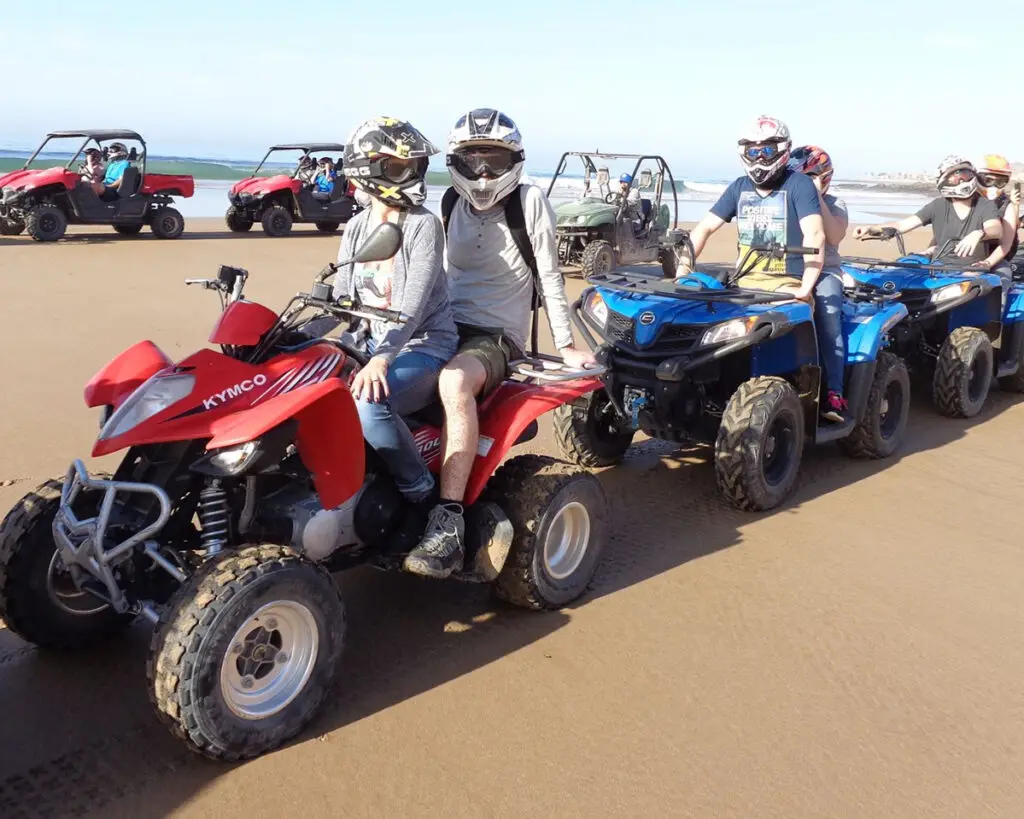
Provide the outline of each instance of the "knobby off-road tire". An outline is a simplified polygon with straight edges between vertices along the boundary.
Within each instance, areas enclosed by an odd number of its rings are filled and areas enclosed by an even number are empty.
[[[261,220],[262,227],[266,235],[273,237],[282,237],[289,234],[292,228],[293,221],[291,213],[285,208],[279,205],[275,205],[267,209],[264,213]]]
[[[678,268],[678,261],[674,250],[670,249],[662,249],[659,254],[662,271],[662,277],[666,279],[673,279],[676,277]]]
[[[295,736],[315,717],[333,683],[344,641],[345,611],[340,594],[327,572],[286,547],[260,544],[210,562],[177,591],[153,634],[147,667],[151,700],[160,718],[193,750],[212,759],[243,760],[271,751]],[[255,698],[271,697],[261,705]]]
[[[122,225],[114,225],[113,228],[119,234],[125,236],[134,236],[139,234],[142,229],[142,224],[124,224]]]
[[[724,496],[739,509],[753,511],[770,509],[782,503],[792,490],[798,474],[805,436],[802,406],[795,390],[787,381],[778,377],[759,377],[743,382],[732,396],[723,415],[715,446],[715,470],[718,487]]]
[[[600,389],[581,397],[572,403],[559,406],[553,411],[553,424],[556,441],[564,458],[573,463],[591,468],[610,466],[620,463],[632,442],[635,432],[631,429],[620,427],[624,423],[612,405],[605,390]]]
[[[315,225],[318,231],[325,233],[333,233],[337,231],[340,225],[340,221],[327,221],[323,220],[315,222]]]
[[[1018,371],[1012,375],[1004,376],[999,379],[1000,388],[1007,391],[1020,393],[1024,393],[1024,334],[1022,334],[1018,346],[1016,353],[1018,364]]]
[[[837,443],[842,452],[851,457],[869,459],[885,458],[893,454],[902,442],[910,410],[910,380],[906,366],[900,358],[889,352],[883,351],[878,354],[874,378],[870,390],[864,418],[846,438],[839,439]]]
[[[25,222],[26,230],[33,240],[43,242],[57,241],[65,235],[68,223],[66,215],[58,206],[50,204],[40,204],[31,209],[26,216]]]
[[[52,522],[60,504],[62,480],[53,479],[45,482],[17,502],[0,525],[0,615],[9,629],[25,640],[43,648],[71,650],[89,647],[123,630],[134,618],[129,615],[119,615],[101,601],[75,589],[69,576],[63,574],[51,590],[49,574],[57,558],[57,548],[52,535]],[[87,514],[96,513],[95,506]]]
[[[956,418],[969,418],[978,414],[983,407],[989,391],[993,372],[993,348],[987,335],[980,329],[969,327],[960,327],[953,331],[942,345],[937,359],[933,380],[933,399],[940,414]]]
[[[504,509],[514,528],[512,547],[493,587],[496,596],[514,605],[533,610],[556,609],[573,601],[586,591],[598,566],[605,542],[608,512],[606,495],[597,479],[584,469],[547,456],[523,455],[509,460],[494,475],[488,485],[486,497]]]
[[[150,218],[150,226],[154,235],[162,239],[172,239],[180,237],[184,230],[184,218],[178,210],[172,207],[165,206],[155,209]]]
[[[244,211],[240,210],[234,206],[230,206],[226,212],[225,217],[225,221],[226,225],[230,231],[241,233],[250,231],[254,224],[254,220],[246,215]]]
[[[19,235],[25,231],[26,226],[24,222],[7,217],[0,217],[0,235],[5,236],[14,236]]]
[[[613,249],[610,243],[604,240],[596,240],[586,245],[582,253],[580,265],[582,274],[585,278],[597,273],[607,273],[615,268],[615,258]]]

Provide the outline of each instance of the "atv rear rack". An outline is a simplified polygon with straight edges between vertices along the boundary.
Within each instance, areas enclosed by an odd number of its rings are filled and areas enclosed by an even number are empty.
[[[635,273],[595,273],[588,277],[588,283],[598,286],[630,293],[639,293],[685,300],[713,302],[728,302],[742,304],[753,304],[792,301],[795,295],[787,293],[742,288],[732,288],[720,290],[697,290],[678,285],[673,281],[666,280]]]

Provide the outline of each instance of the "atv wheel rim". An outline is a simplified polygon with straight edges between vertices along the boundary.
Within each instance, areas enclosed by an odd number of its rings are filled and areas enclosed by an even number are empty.
[[[762,466],[765,482],[773,486],[779,484],[784,478],[788,472],[795,438],[795,432],[792,421],[788,416],[780,415],[773,420],[765,442]]]
[[[64,563],[59,551],[55,551],[52,557],[48,568],[46,580],[46,590],[51,602],[59,609],[74,616],[88,616],[97,614],[108,608],[106,604],[89,594],[78,589]]]
[[[897,381],[893,381],[888,385],[883,399],[880,406],[879,421],[879,426],[882,439],[889,440],[895,432],[901,420],[903,400],[903,394],[902,385]]]
[[[611,270],[613,261],[611,251],[606,249],[599,253],[595,261],[594,267],[595,273],[606,273]]]
[[[556,514],[548,527],[544,542],[543,556],[546,571],[554,580],[563,580],[571,576],[579,567],[586,553],[590,541],[591,529],[590,515],[586,507],[578,502],[571,502],[562,507]]]
[[[237,630],[230,643],[221,667],[220,678],[223,699],[230,710],[242,719],[255,720],[268,718],[288,706],[304,689],[311,675],[317,659],[319,646],[319,630],[312,612],[305,606],[293,601],[276,601],[263,606]]]
[[[40,231],[44,233],[50,233],[56,231],[57,222],[56,217],[50,214],[45,214],[40,217],[38,222]]]
[[[990,377],[987,367],[983,365],[987,363],[987,358],[979,353],[974,358],[971,365],[967,387],[967,392],[969,400],[973,403],[981,400],[984,394],[984,390]]]
[[[177,225],[175,217],[167,215],[161,218],[161,226],[162,232],[169,234],[175,232]]]

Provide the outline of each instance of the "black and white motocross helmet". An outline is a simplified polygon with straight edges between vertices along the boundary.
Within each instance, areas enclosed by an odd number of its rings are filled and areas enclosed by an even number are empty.
[[[519,184],[523,171],[525,156],[519,129],[511,118],[495,109],[481,108],[471,111],[458,119],[448,137],[446,161],[454,186],[460,195],[477,210],[487,210],[508,196]]]
[[[936,186],[943,197],[953,199],[967,199],[973,196],[978,189],[978,180],[975,166],[968,160],[960,156],[950,155],[943,159],[939,166],[936,178]]]
[[[343,159],[343,174],[368,195],[396,207],[413,207],[422,205],[426,198],[426,176],[430,156],[440,152],[422,133],[408,122],[388,117],[378,117],[366,121],[355,130],[347,142]]]

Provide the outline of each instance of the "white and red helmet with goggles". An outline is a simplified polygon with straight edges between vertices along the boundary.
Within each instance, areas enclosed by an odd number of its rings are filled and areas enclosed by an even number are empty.
[[[953,199],[967,199],[973,196],[978,188],[977,172],[974,166],[969,160],[957,155],[950,155],[943,159],[938,168],[936,179],[936,186],[943,197]]]
[[[757,118],[751,126],[738,141],[738,147],[747,175],[756,185],[768,184],[781,175],[785,169],[790,156],[792,144],[789,130],[785,123],[773,117],[762,115]]]
[[[494,109],[482,108],[473,110],[458,119],[448,137],[446,162],[455,188],[476,210],[487,210],[509,195],[521,181],[525,157],[520,133],[512,118]]]

